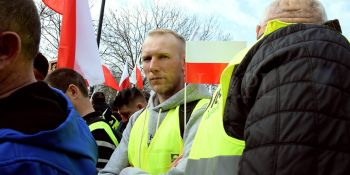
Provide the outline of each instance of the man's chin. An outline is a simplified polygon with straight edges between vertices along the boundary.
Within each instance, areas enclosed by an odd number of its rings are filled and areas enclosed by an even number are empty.
[[[161,85],[155,85],[151,86],[153,91],[159,94],[163,94],[165,90],[165,88]]]
[[[155,93],[160,93],[162,89],[163,88],[159,87],[159,85],[153,85],[155,86],[151,86],[153,91],[157,92]]]

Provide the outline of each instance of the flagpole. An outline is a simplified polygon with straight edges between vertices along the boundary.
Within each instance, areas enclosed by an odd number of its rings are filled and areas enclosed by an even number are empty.
[[[101,8],[100,10],[100,14],[98,27],[97,38],[97,42],[99,48],[100,43],[101,35],[103,20],[104,14],[105,4],[105,0],[102,0]]]
[[[98,27],[97,36],[97,42],[98,48],[99,48],[101,36],[102,28],[104,14],[105,4],[105,0],[102,0],[100,12]],[[94,86],[90,86],[90,90],[91,96],[92,98],[93,93],[97,90],[95,89],[96,87]]]

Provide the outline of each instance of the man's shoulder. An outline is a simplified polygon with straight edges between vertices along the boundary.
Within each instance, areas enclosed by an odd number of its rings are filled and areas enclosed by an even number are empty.
[[[67,158],[70,159],[66,154],[58,153],[50,149],[46,149],[43,147],[38,146],[34,146],[30,144],[13,142],[7,142],[7,144],[0,144],[0,152],[1,156],[0,161],[0,174],[18,174],[20,172],[24,172],[27,174],[32,174],[32,173],[40,175],[43,174],[50,174],[53,172],[59,172],[63,174],[79,173],[79,167],[74,167],[69,163],[67,162]],[[85,167],[90,170],[93,170],[92,161],[88,163],[88,162],[79,161],[74,164],[81,168]]]
[[[346,41],[345,37],[338,31],[326,25],[308,24],[292,24],[294,25],[289,25],[273,32],[272,33],[261,40],[261,44],[263,45],[270,44],[274,42],[279,44],[287,41],[297,43],[313,44],[313,42],[310,42],[306,43],[304,42],[311,41],[319,40],[328,41],[333,41],[339,43]],[[342,38],[344,39],[339,39]]]
[[[289,60],[294,58],[293,54],[299,54],[317,53],[317,55],[321,55],[325,52],[330,52],[323,49],[319,49],[320,45],[324,44],[333,45],[336,47],[349,47],[349,43],[346,38],[337,31],[336,30],[324,25],[308,24],[293,24],[279,29],[266,36],[260,40],[248,51],[243,60],[238,68],[235,72],[235,74],[242,74],[246,71],[252,71],[256,67],[262,63],[264,64],[268,62],[275,61],[275,66],[289,61]],[[284,59],[278,59],[282,54],[286,54],[290,59],[284,57]]]
[[[141,109],[140,110],[135,112],[129,119],[129,123],[134,124],[136,121],[141,115],[145,110],[150,110],[150,109],[146,107]]]
[[[37,82],[26,86],[18,90],[9,96],[5,98],[0,100],[0,113],[2,114],[2,118],[0,124],[1,128],[9,128],[26,133],[30,134],[38,132],[45,130],[51,130],[56,128],[63,123],[66,119],[68,115],[68,102],[62,94],[50,88],[46,83],[42,82]],[[19,110],[13,110],[15,109],[21,109]],[[46,119],[50,118],[50,120]]]
[[[103,118],[101,114],[102,113],[96,112],[92,112],[88,114],[84,116],[83,115],[83,119],[87,122],[88,125],[92,124],[96,122],[103,121],[101,122],[105,122],[107,123]]]

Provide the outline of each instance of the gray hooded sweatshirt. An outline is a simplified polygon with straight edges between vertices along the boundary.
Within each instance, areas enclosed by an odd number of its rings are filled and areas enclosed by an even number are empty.
[[[149,174],[139,168],[130,167],[128,160],[128,148],[129,136],[132,128],[136,120],[139,116],[143,110],[140,110],[132,115],[126,128],[123,133],[123,136],[121,141],[117,148],[113,153],[105,168],[100,171],[99,175],[130,175]],[[184,95],[185,91],[182,89],[164,102],[160,104],[156,94],[152,91],[147,107],[149,110],[150,114],[148,130],[149,135],[148,138],[152,138],[155,134],[157,125],[158,117],[159,112],[161,112],[159,116],[159,125],[161,124],[167,113],[171,109],[175,108],[180,105],[184,103]],[[207,104],[198,109],[198,110],[192,112],[191,116],[185,128],[183,137],[184,143],[184,149],[183,158],[179,162],[176,167],[170,169],[167,174],[176,175],[184,174],[184,171],[186,166],[187,160],[192,144],[195,135],[201,118],[207,106]],[[210,97],[206,87],[202,85],[191,84],[187,86],[186,99],[186,103],[202,99],[209,99]]]

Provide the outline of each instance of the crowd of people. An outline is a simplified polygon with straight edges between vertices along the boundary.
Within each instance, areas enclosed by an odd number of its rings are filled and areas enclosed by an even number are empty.
[[[350,78],[350,43],[341,33],[341,28],[338,20],[328,20],[325,9],[318,0],[275,0],[267,7],[266,12],[256,30],[257,42],[237,54],[221,74],[220,83],[212,97],[203,84],[185,84],[185,67],[186,41],[183,36],[169,29],[155,29],[148,32],[142,46],[142,66],[147,80],[152,91],[149,97],[135,87],[118,92],[112,104],[108,105],[104,92],[94,92],[90,98],[85,78],[73,69],[59,68],[48,74],[48,61],[39,51],[41,28],[39,16],[33,0],[0,0],[0,175],[32,174],[39,175],[129,175],[139,174],[204,175],[305,175],[350,175]]]

